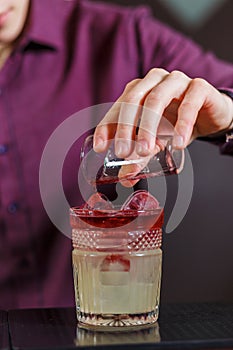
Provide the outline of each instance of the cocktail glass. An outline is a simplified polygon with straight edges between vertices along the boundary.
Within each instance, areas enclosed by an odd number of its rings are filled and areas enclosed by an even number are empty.
[[[78,326],[82,328],[107,331],[132,330],[149,327],[157,321],[159,310],[162,255],[161,245],[162,241],[163,208],[139,210],[135,209],[116,209],[96,210],[85,208],[70,208],[70,220],[72,229],[74,281],[77,311]]]

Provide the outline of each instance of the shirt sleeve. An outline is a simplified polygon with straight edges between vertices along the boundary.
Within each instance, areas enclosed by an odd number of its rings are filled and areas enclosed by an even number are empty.
[[[223,135],[216,137],[202,137],[197,139],[201,141],[206,141],[210,142],[219,146],[220,152],[220,153],[224,155],[228,155],[233,156],[233,129],[231,129],[224,135]]]
[[[218,58],[211,52],[206,51],[188,37],[174,30],[165,24],[157,21],[147,9],[138,21],[139,44],[141,55],[141,63],[143,75],[153,67],[158,67],[166,69],[167,71],[180,70],[192,78],[199,77],[206,80],[221,92],[225,93],[233,99],[233,64],[222,60]],[[230,133],[233,135],[233,131],[216,139],[204,138],[200,139],[217,144],[220,148],[220,153],[233,155],[233,138]]]
[[[232,137],[230,140],[229,138],[229,141],[222,143],[221,147],[220,145],[220,150],[221,154],[228,155],[229,155],[233,156],[233,134],[233,130],[230,131],[232,132],[228,133],[230,134],[228,135]]]
[[[144,9],[137,22],[138,44],[141,56],[142,73],[145,74],[152,68],[157,67],[163,68],[169,71],[180,70],[192,78],[200,77],[206,80],[218,89],[225,89],[233,92],[233,64],[229,62],[226,62],[218,58],[211,52],[203,50],[203,48],[195,43],[192,39],[176,31],[165,24],[157,20],[151,15],[150,11]]]

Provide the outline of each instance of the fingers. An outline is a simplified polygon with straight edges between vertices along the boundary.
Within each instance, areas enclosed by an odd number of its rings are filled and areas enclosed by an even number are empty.
[[[125,93],[121,96],[120,101],[122,101],[121,110],[119,115],[118,124],[115,137],[116,139],[116,152],[117,156],[122,157],[127,157],[132,151],[132,144],[128,141],[131,139],[135,139],[135,132],[136,128],[139,123],[139,118],[141,117],[140,121],[139,130],[143,127],[141,114],[142,110],[142,105],[145,106],[145,100],[150,93],[154,86],[160,83],[169,73],[162,69],[154,69],[149,72],[143,80],[138,80],[136,84],[131,88],[131,86],[127,86]],[[153,112],[152,120],[155,122],[156,118]],[[143,141],[141,139],[141,144]]]
[[[134,180],[132,179],[134,175],[136,175],[140,172],[141,168],[138,164],[129,164],[131,165],[126,165],[122,166],[118,174],[120,183],[125,187],[133,187],[138,181],[139,180]]]
[[[196,126],[199,112],[208,109],[209,99],[215,100],[213,92],[214,88],[204,80],[199,78],[195,79],[191,79],[183,73],[178,71],[174,71],[170,73],[163,69],[156,69],[149,70],[147,75],[142,79],[136,79],[130,82],[126,87],[123,93],[105,116],[101,123],[97,126],[94,137],[94,147],[95,151],[100,152],[105,151],[108,145],[107,140],[115,138],[115,152],[118,157],[125,158],[129,156],[134,150],[134,140],[137,140],[136,145],[136,153],[140,156],[148,156],[154,151],[156,144],[156,138],[157,132],[167,134],[168,127],[163,122],[163,115],[168,110],[170,114],[169,119],[173,123],[169,125],[173,128],[174,137],[173,144],[176,148],[183,148],[187,146],[194,134],[194,128],[199,128],[200,120]]]
[[[125,187],[132,187],[140,180],[135,180],[134,177],[142,171],[148,163],[150,159],[150,157],[142,157],[144,158],[140,158],[140,162],[138,163],[133,163],[125,165],[124,165],[121,167],[119,172],[118,175],[120,183]],[[133,159],[137,159],[138,157],[135,153],[135,156],[132,152],[131,158]]]
[[[175,134],[173,142],[174,147],[182,149],[182,148],[186,147],[192,138],[195,123],[196,123],[199,112],[204,105],[212,87],[203,79],[198,78],[191,81],[179,107],[178,112],[177,121],[175,125]]]
[[[144,107],[142,115],[140,124],[140,128],[138,134],[137,153],[143,156],[150,154],[153,150],[155,143],[155,139],[158,127],[165,109],[166,109],[171,102],[175,99],[181,99],[188,87],[190,83],[191,79],[184,74],[180,72],[174,71],[165,77],[160,83],[153,87],[150,92],[147,96],[144,102]],[[160,131],[163,131],[160,126]]]
[[[94,150],[97,152],[102,152],[106,150],[107,146],[106,141],[114,138],[116,132],[118,120],[121,108],[121,101],[123,97],[127,90],[131,89],[137,84],[140,79],[135,79],[128,84],[125,89],[124,92],[108,111],[102,120],[98,125],[96,128],[94,135],[93,144]]]
[[[119,103],[115,103],[110,109],[102,120],[98,125],[96,128],[94,135],[93,142],[93,147],[95,152],[102,152],[106,150],[108,145],[107,141],[113,139],[115,134],[116,126],[117,128],[118,117],[120,110],[120,105]]]
[[[162,69],[153,69],[142,79],[136,79],[130,82],[126,87],[123,93],[103,119],[101,123],[97,126],[94,137],[94,149],[99,152],[104,150],[104,147],[107,137],[116,138],[116,153],[118,157],[125,157],[129,155],[132,150],[131,140],[135,138],[135,132],[139,119],[141,106],[147,95],[156,84],[157,84],[169,74],[168,72]]]

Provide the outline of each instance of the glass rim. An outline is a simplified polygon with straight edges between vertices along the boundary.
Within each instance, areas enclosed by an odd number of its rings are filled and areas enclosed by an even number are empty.
[[[139,209],[141,210],[133,209],[122,209],[117,207],[109,209],[99,209],[83,208],[80,206],[75,206],[70,208],[69,213],[70,211],[70,216],[73,216],[78,217],[91,215],[89,216],[94,217],[99,217],[102,215],[101,214],[107,217],[126,216],[128,217],[137,215],[137,216],[145,214],[147,217],[147,215],[158,214],[162,213],[165,209],[163,207],[159,207],[155,209]]]

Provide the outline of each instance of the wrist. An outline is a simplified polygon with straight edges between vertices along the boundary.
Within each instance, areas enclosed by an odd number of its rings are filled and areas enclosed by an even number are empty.
[[[224,130],[221,131],[223,131],[227,132],[227,131],[232,129],[233,127],[233,93],[230,93],[230,91],[227,95],[225,92],[222,92],[222,94],[225,98],[225,100],[228,106],[228,109],[230,118],[230,122]]]
[[[227,93],[220,91],[224,97],[227,106],[227,110],[226,117],[227,121],[226,121],[225,125],[216,132],[211,134],[207,135],[207,137],[212,138],[219,138],[227,136],[227,133],[233,130],[233,93],[231,92]]]
[[[227,131],[232,129],[233,127],[233,91],[231,90],[219,89],[219,91],[225,98],[226,102],[229,106],[230,123],[228,125],[226,129],[222,130],[223,131],[227,132]]]
[[[222,129],[219,131],[215,133],[209,135],[206,137],[213,138],[220,138],[226,136],[227,138],[227,136],[231,131],[232,133],[233,125],[233,116],[232,118],[229,125],[226,128]]]

